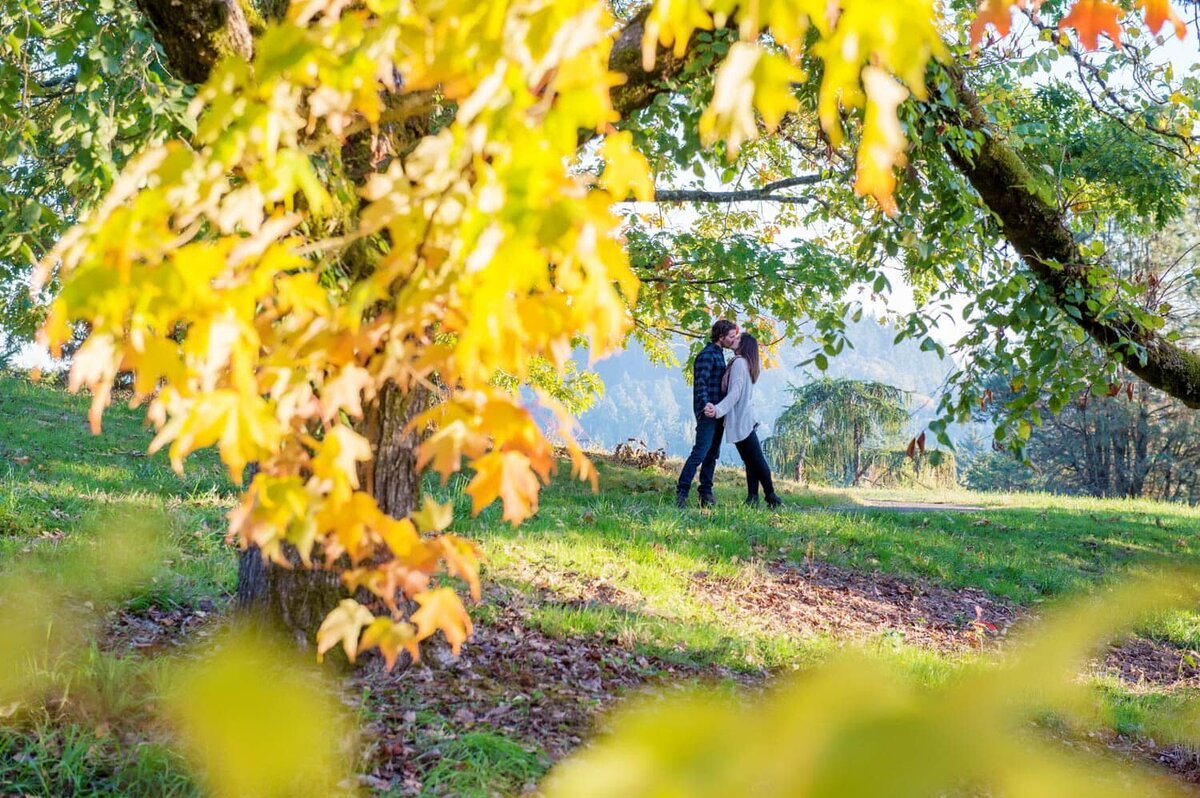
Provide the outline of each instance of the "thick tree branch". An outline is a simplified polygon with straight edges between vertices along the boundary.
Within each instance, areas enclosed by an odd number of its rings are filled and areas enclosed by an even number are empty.
[[[254,37],[263,27],[262,16],[250,0],[137,0],[137,4],[149,22],[172,70],[180,79],[193,83],[203,83],[219,60],[228,55],[236,55],[248,59],[253,56]]]
[[[991,127],[976,95],[965,83],[961,70],[952,65],[948,70],[959,109],[957,123],[969,131],[983,135],[979,153],[968,155],[947,144],[946,151],[1000,221],[1006,237],[1040,282],[1049,289],[1057,306],[1075,320],[1093,339],[1122,360],[1123,365],[1151,385],[1162,390],[1193,408],[1200,408],[1200,356],[1165,339],[1157,330],[1147,328],[1127,311],[1107,309],[1099,313],[1089,310],[1086,302],[1088,265],[1073,237],[1062,210],[1046,202],[1033,191],[1034,180],[1020,157]]]

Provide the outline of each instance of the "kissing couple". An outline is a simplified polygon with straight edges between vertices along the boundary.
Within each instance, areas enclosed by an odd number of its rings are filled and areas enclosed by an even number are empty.
[[[761,366],[758,342],[751,334],[739,332],[738,325],[722,318],[714,323],[710,332],[710,341],[695,358],[693,365],[693,409],[696,420],[695,443],[681,471],[676,488],[676,506],[686,508],[693,478],[699,468],[699,496],[701,508],[714,505],[713,484],[716,462],[719,455],[722,435],[736,447],[745,467],[747,490],[746,505],[758,505],[761,486],[767,506],[775,509],[783,504],[774,490],[771,472],[756,433],[757,423],[753,417],[752,400],[754,386],[760,376]],[[734,356],[727,365],[724,352],[732,349]]]

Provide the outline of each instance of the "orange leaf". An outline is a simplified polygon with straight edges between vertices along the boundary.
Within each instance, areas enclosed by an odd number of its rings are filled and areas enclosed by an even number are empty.
[[[1144,9],[1146,23],[1151,32],[1158,34],[1164,25],[1169,22],[1173,24],[1176,36],[1181,40],[1185,38],[1187,29],[1186,25],[1177,15],[1171,7],[1169,0],[1140,0],[1138,5]]]
[[[481,589],[479,577],[479,550],[474,544],[453,534],[447,534],[436,539],[435,543],[440,550],[450,574],[461,578],[469,583],[472,598],[477,602],[481,600]]]
[[[993,26],[1002,38],[1008,35],[1011,29],[1012,11],[1013,6],[1020,8],[1025,6],[1024,0],[980,0],[976,16],[970,27],[970,41],[972,53],[977,49],[989,24]]]
[[[424,640],[439,630],[443,632],[455,655],[459,653],[461,645],[474,630],[470,619],[457,594],[450,588],[441,588],[416,595],[414,599],[421,607],[412,614],[412,620],[417,626],[417,640]]]
[[[473,499],[473,513],[476,514],[498,497],[503,500],[503,518],[516,525],[537,511],[540,483],[531,468],[530,460],[524,453],[511,451],[494,451],[470,463],[477,473],[465,490]]]
[[[1082,45],[1089,50],[1096,50],[1099,45],[1099,34],[1104,33],[1113,41],[1117,48],[1121,49],[1120,36],[1120,24],[1118,18],[1122,12],[1119,7],[1103,0],[1077,0],[1069,14],[1060,21],[1059,28],[1074,27]]]
[[[387,618],[376,618],[364,632],[361,639],[360,652],[378,646],[384,657],[388,671],[392,670],[400,650],[407,650],[415,663],[420,658],[416,632],[412,624],[406,622],[396,623]]]

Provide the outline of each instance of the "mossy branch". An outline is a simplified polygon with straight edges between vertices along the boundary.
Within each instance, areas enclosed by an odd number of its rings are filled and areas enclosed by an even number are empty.
[[[958,110],[956,122],[965,130],[979,134],[982,142],[978,152],[967,153],[947,143],[946,150],[951,160],[961,170],[1002,225],[1005,236],[1036,277],[1049,290],[1057,306],[1069,315],[1087,334],[1148,384],[1160,389],[1193,408],[1200,408],[1200,355],[1166,339],[1160,330],[1148,327],[1129,312],[1113,312],[1108,308],[1102,316],[1089,310],[1086,302],[1078,304],[1070,298],[1081,288],[1087,291],[1087,270],[1091,268],[1069,228],[1063,210],[1038,196],[1032,188],[1036,184],[1020,156],[992,127],[976,95],[966,84],[961,69],[954,66],[947,69]]]

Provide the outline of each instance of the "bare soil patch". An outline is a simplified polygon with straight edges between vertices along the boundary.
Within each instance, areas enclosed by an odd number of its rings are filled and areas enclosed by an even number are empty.
[[[209,600],[202,600],[198,606],[168,609],[152,606],[137,610],[119,609],[109,613],[102,624],[98,640],[101,649],[112,653],[133,652],[143,655],[168,654],[194,644],[200,639],[211,636],[227,619],[226,607]]]
[[[1171,689],[1200,687],[1200,658],[1193,652],[1183,650],[1160,641],[1139,637],[1133,637],[1110,646],[1098,670],[1116,675],[1123,681],[1132,685]]]
[[[981,590],[941,588],[877,573],[863,574],[823,563],[814,563],[807,567],[769,566],[764,579],[740,580],[715,579],[703,571],[693,576],[695,594],[738,616],[741,622],[756,625],[773,633],[794,636],[830,635],[840,639],[866,640],[890,633],[900,635],[907,642],[946,651],[989,645],[1002,638],[1020,613],[1017,609]]]
[[[607,707],[638,688],[706,677],[717,678],[734,676],[720,668],[698,669],[637,655],[604,636],[555,638],[529,625],[527,599],[513,592],[496,586],[485,599],[492,609],[457,657],[437,641],[423,650],[423,660],[404,672],[388,673],[376,657],[349,680],[356,692],[366,689],[375,717],[363,737],[374,740],[374,768],[363,782],[372,789],[414,794],[420,792],[422,776],[438,763],[441,746],[471,731],[491,731],[543,750],[551,762],[559,760],[595,732],[598,715]]]

